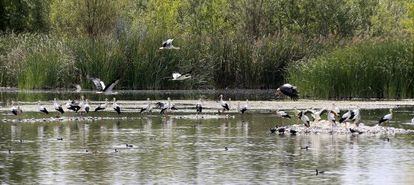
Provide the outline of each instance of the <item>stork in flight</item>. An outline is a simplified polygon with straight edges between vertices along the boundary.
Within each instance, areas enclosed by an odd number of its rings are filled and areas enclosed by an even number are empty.
[[[277,89],[275,94],[277,97],[283,94],[284,95],[288,96],[289,97],[293,100],[295,100],[295,101],[299,99],[299,95],[297,89],[297,87],[290,84],[285,84],[281,86]]]
[[[112,82],[107,86],[106,86],[104,82],[98,78],[91,77],[91,78],[88,77],[94,84],[97,90],[98,90],[97,93],[102,93],[106,95],[117,94],[117,92],[112,92],[112,91],[116,84],[117,85],[120,79],[117,79]]]
[[[178,81],[185,80],[191,78],[191,75],[188,73],[183,75],[177,72],[174,72],[172,75],[173,78],[171,79],[174,81]]]
[[[174,39],[168,39],[165,41],[163,41],[162,45],[159,49],[161,50],[166,49],[181,49],[178,47],[176,47],[172,45],[172,43]]]

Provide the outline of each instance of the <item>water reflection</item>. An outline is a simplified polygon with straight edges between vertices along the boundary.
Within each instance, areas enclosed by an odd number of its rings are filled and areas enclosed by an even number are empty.
[[[29,183],[50,184],[60,183],[75,184],[95,183],[112,184],[158,183],[163,184],[177,183],[194,184],[226,184],[230,183],[245,184],[273,183],[288,184],[352,184],[356,183],[367,184],[409,184],[413,180],[410,175],[414,172],[414,144],[411,137],[403,136],[392,137],[391,142],[386,142],[379,136],[361,135],[357,136],[343,135],[314,134],[308,135],[270,134],[268,128],[278,124],[278,120],[273,117],[262,115],[238,116],[234,119],[192,120],[176,119],[148,115],[135,120],[105,120],[90,122],[42,123],[34,124],[1,124],[0,180],[4,183],[14,183],[25,184]],[[325,170],[325,174],[315,175],[315,168]],[[301,149],[305,145],[310,146],[309,150]],[[10,148],[14,151],[10,155],[6,148]],[[126,148],[126,143],[134,145]],[[228,146],[228,152],[223,148]],[[63,136],[63,140],[56,139]]]

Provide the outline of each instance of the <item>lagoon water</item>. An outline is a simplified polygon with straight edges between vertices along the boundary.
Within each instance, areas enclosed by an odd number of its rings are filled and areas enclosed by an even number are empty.
[[[243,116],[237,114],[234,118],[197,120],[183,119],[174,119],[170,117],[162,117],[157,114],[142,116],[136,113],[127,113],[122,116],[137,118],[132,120],[110,120],[32,123],[0,123],[0,181],[6,184],[180,184],[330,184],[414,184],[414,137],[410,135],[371,135],[363,134],[355,136],[348,134],[304,134],[293,136],[289,134],[281,135],[268,133],[271,126],[294,124],[296,120],[286,120],[275,118],[273,114],[259,113],[249,113]],[[394,113],[395,120],[389,124],[400,127],[414,128],[406,124],[412,116],[413,108],[400,108]],[[373,124],[379,116],[385,114],[388,110],[362,110],[364,123]],[[326,173],[316,175],[315,169],[322,170]],[[116,117],[115,113],[103,113],[107,116]],[[309,150],[300,149],[306,145],[310,146]],[[38,118],[43,115],[31,113]],[[390,137],[389,143],[383,138]],[[126,143],[134,145],[126,148]],[[1,114],[0,118],[9,117]],[[57,140],[60,136],[64,140]]]

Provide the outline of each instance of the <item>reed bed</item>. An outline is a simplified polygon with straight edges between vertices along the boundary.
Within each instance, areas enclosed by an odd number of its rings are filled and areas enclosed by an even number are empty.
[[[293,63],[287,71],[289,81],[299,87],[302,96],[307,97],[339,99],[344,98],[414,98],[414,48],[412,39],[406,40],[397,40],[377,41],[363,42],[355,45],[337,49],[333,51],[310,60],[304,60]]]

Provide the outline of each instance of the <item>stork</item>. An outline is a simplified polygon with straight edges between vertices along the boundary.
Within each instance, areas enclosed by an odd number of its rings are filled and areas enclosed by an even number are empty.
[[[299,95],[297,89],[297,87],[290,84],[285,84],[281,86],[277,89],[275,94],[277,97],[283,94],[284,95],[288,96],[289,97],[293,100],[297,100],[299,99]]]
[[[172,45],[172,43],[174,39],[168,39],[165,41],[163,41],[162,45],[159,49],[161,50],[166,49],[181,49],[178,47],[176,47]]]
[[[61,113],[59,114],[63,114],[64,112],[64,111],[61,104],[57,102],[57,100],[55,97],[53,103],[54,109],[59,112]]]
[[[42,105],[40,105],[40,99],[37,104],[38,106],[38,110],[43,113],[48,114],[49,114],[48,110]]]
[[[95,86],[98,91],[95,93],[102,93],[106,95],[115,94],[117,94],[117,92],[112,92],[113,88],[118,84],[119,80],[120,79],[117,79],[112,82],[107,86],[105,86],[105,83],[101,80],[98,78],[90,77],[92,78],[87,77],[93,82]]]
[[[99,106],[95,108],[95,112],[106,109],[108,103],[108,99],[106,98],[104,103],[99,105]]]

